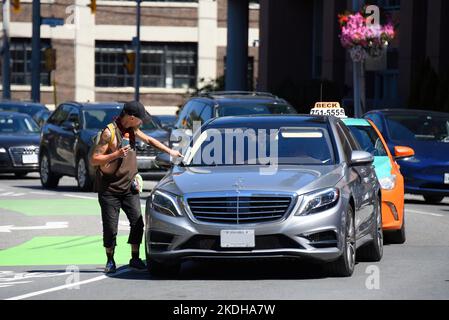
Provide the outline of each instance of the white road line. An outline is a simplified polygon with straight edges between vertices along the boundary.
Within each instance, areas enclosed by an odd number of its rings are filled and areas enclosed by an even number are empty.
[[[63,194],[64,196],[69,197],[84,199],[98,200],[97,199],[96,197],[83,196],[75,195],[67,194]]]
[[[73,283],[60,286],[44,290],[33,292],[26,294],[6,299],[4,300],[21,300],[40,295],[52,292],[58,291],[72,287],[76,287],[82,285],[94,282],[103,280],[109,278],[114,277],[119,275],[130,271],[131,270],[127,268],[122,270],[121,270],[110,276],[104,275],[90,279]]]
[[[406,212],[407,213],[412,213],[424,215],[439,217],[444,217],[444,215],[432,213],[410,209],[405,208]]]
[[[50,195],[58,195],[57,193],[53,192],[43,192],[45,191],[41,192],[37,192],[38,191],[34,192],[30,192],[30,194],[43,195],[47,195],[45,196]]]

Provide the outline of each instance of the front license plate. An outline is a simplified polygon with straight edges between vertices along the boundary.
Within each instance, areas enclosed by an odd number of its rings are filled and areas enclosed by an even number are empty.
[[[29,155],[22,155],[22,163],[25,164],[37,164],[38,162],[38,155],[36,154],[33,154]]]
[[[449,184],[449,173],[446,173],[444,176],[444,182],[445,184]]]
[[[221,230],[220,238],[221,240],[221,248],[248,248],[255,247],[255,235],[254,230]]]

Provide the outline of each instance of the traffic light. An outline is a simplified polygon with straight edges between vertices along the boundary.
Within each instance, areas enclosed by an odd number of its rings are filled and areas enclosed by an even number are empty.
[[[124,65],[126,69],[128,74],[134,74],[135,68],[136,53],[134,52],[126,52],[125,55],[125,63]]]
[[[21,11],[21,7],[20,0],[12,0],[11,2],[12,8],[14,13],[19,13]]]
[[[90,5],[88,5],[91,9],[91,14],[95,14],[96,12],[97,5],[96,4],[96,0],[90,0]]]
[[[48,72],[50,72],[56,69],[56,49],[50,48],[46,48],[44,51],[45,70]]]

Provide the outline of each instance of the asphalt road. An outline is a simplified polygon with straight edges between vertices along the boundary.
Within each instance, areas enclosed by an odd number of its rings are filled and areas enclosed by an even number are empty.
[[[407,243],[403,245],[386,245],[382,261],[378,263],[358,263],[353,278],[328,278],[319,266],[287,261],[278,262],[209,262],[205,263],[193,262],[184,263],[179,277],[170,280],[155,278],[146,273],[137,273],[128,269],[129,247],[126,243],[129,228],[124,213],[120,219],[118,246],[116,253],[116,260],[120,267],[118,273],[113,276],[105,276],[102,271],[105,261],[101,239],[101,221],[95,193],[78,193],[74,179],[62,178],[59,189],[52,191],[42,190],[37,174],[24,179],[16,179],[12,176],[0,176],[0,299],[160,299],[164,300],[189,299],[223,300],[234,299],[284,299],[449,299],[449,198],[441,205],[427,206],[420,197],[406,196]],[[148,193],[154,185],[155,181],[146,181],[142,201],[143,207]]]

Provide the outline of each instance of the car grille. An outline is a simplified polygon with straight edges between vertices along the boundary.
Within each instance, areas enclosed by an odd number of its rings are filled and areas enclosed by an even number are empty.
[[[196,198],[191,198],[187,200],[191,211],[196,220],[203,222],[213,223],[236,224],[245,224],[276,221],[282,219],[286,214],[292,201],[292,197],[266,196],[237,196],[233,197]]]
[[[22,160],[22,156],[25,155],[39,154],[39,147],[29,146],[26,147],[11,147],[10,146],[9,151],[13,165],[15,166],[32,167],[37,165],[35,164],[23,164]]]

